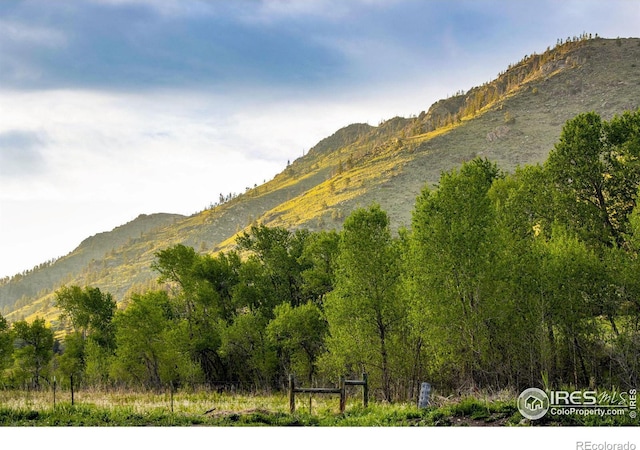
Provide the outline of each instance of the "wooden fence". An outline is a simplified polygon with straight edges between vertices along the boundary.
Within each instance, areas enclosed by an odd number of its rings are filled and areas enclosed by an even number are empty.
[[[295,393],[340,394],[340,411],[342,414],[345,410],[346,402],[346,386],[363,386],[363,407],[368,407],[369,395],[368,377],[366,373],[362,373],[362,380],[347,380],[343,377],[340,377],[339,386],[338,388],[322,388],[300,387],[295,387],[295,380],[292,374],[289,377],[289,398],[290,412],[295,413]]]

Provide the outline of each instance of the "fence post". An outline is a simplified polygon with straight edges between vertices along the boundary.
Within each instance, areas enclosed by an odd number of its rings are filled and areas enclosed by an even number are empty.
[[[366,408],[368,407],[369,397],[368,378],[368,374],[364,371],[362,375],[363,381],[363,407]]]
[[[344,413],[346,406],[346,392],[345,377],[341,375],[340,380],[339,386],[340,392],[340,413]]]
[[[294,375],[290,373],[289,378],[289,400],[290,412],[292,415],[295,411],[295,386]]]
[[[70,376],[70,380],[71,398],[71,404],[73,407],[74,403],[74,387],[73,378],[73,374],[71,374]]]
[[[55,410],[56,404],[56,377],[54,374],[53,383],[53,406]]]
[[[420,396],[419,395],[418,406],[420,408],[425,408],[429,405],[429,401],[431,389],[431,385],[427,382],[423,382],[421,385]]]
[[[175,412],[174,411],[174,385],[173,381],[171,381],[170,386],[170,405],[171,413]]]

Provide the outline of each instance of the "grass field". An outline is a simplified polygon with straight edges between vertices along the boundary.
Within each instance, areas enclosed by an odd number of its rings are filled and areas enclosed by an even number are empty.
[[[89,426],[162,426],[285,426],[360,427],[453,426],[537,426],[541,425],[598,426],[637,425],[637,422],[625,416],[609,418],[568,416],[541,419],[533,422],[523,419],[516,407],[515,394],[505,393],[484,397],[447,398],[434,396],[431,406],[422,410],[411,404],[403,403],[390,404],[373,402],[365,409],[357,395],[348,398],[345,413],[339,413],[338,396],[314,394],[311,399],[311,412],[309,394],[296,396],[296,412],[290,415],[288,397],[284,394],[258,395],[179,391],[173,397],[173,403],[169,393],[159,393],[123,391],[82,391],[75,394],[75,404],[71,405],[69,392],[58,392],[54,408],[53,392],[0,391],[0,426],[44,426],[48,427]]]

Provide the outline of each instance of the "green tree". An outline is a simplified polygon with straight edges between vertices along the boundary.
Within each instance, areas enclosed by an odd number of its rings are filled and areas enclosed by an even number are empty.
[[[572,381],[585,381],[586,377],[601,379],[607,374],[611,383],[618,376],[618,381],[631,386],[638,378],[630,375],[637,368],[638,342],[637,322],[638,298],[636,242],[637,234],[634,225],[634,214],[640,181],[640,110],[625,113],[606,122],[594,113],[581,114],[566,123],[559,142],[551,153],[545,167],[554,182],[557,193],[556,219],[578,234],[580,241],[597,251],[596,262],[591,261],[588,283],[579,290],[587,316],[582,315],[580,335],[575,339],[589,342],[578,342],[565,347],[578,357],[578,369],[574,363]],[[595,346],[609,349],[609,367],[589,366],[595,354],[602,359],[602,350],[596,353]],[[615,367],[619,370],[616,375],[610,370]],[[562,286],[571,286],[576,283],[566,282]],[[599,334],[596,340],[595,335],[594,326]]]
[[[108,378],[108,368],[106,363],[115,350],[115,334],[112,321],[116,310],[116,304],[110,293],[104,293],[98,288],[88,286],[83,289],[76,285],[69,287],[65,286],[55,292],[56,298],[56,305],[61,311],[60,320],[68,320],[71,324],[73,331],[66,336],[63,345],[63,354],[60,360],[60,369],[67,377],[72,375],[78,380],[83,379],[87,368],[91,374],[88,380],[94,383],[105,383]]]
[[[496,260],[496,241],[495,216],[488,194],[493,182],[501,175],[496,166],[486,160],[476,159],[455,170],[442,174],[437,191],[425,188],[417,200],[413,216],[409,263],[407,270],[407,287],[411,300],[411,314],[414,330],[420,330],[434,378],[441,376],[450,381],[458,378],[458,385],[486,381],[486,368],[492,354],[489,350],[489,342],[499,337],[502,325],[496,312],[497,306],[493,300],[491,280]]]
[[[200,372],[198,367],[192,363],[188,349],[189,335],[186,322],[177,317],[167,293],[163,291],[152,291],[142,295],[133,295],[129,304],[124,310],[118,311],[115,318],[117,350],[111,365],[111,374],[114,379],[137,384],[150,388],[158,389],[169,384],[177,385],[183,382],[196,381]]]
[[[233,323],[224,326],[221,332],[221,340],[220,353],[228,368],[228,380],[258,389],[283,386],[285,380],[278,380],[278,360],[276,352],[267,335],[266,329],[269,319],[259,310],[249,310],[237,315]]]
[[[325,312],[329,326],[330,336],[327,343],[330,358],[340,362],[341,369],[353,372],[355,368],[370,373],[373,381],[377,379],[380,384],[384,397],[389,402],[392,398],[392,379],[396,368],[391,365],[396,356],[404,351],[401,343],[406,327],[406,310],[403,297],[399,295],[399,245],[392,239],[387,215],[377,204],[367,209],[357,209],[346,219],[341,235],[340,250],[337,261],[335,288],[325,299]]]
[[[269,338],[280,352],[280,358],[287,372],[303,372],[311,383],[316,372],[316,361],[318,357],[324,350],[324,343],[327,332],[327,324],[320,309],[312,301],[297,307],[292,307],[287,302],[275,307],[274,318],[269,323],[266,330]]]
[[[321,231],[310,235],[300,258],[304,261],[303,266],[307,268],[302,271],[303,289],[304,297],[314,302],[319,305],[322,305],[325,297],[334,287],[335,279],[335,263],[339,250],[339,242],[340,238],[338,233],[334,231]]]
[[[75,355],[77,359],[77,364],[84,369],[81,374],[83,379],[88,385],[100,387],[105,386],[109,383],[110,379],[109,375],[110,369],[110,365],[115,353],[115,328],[114,331],[114,349],[107,349],[101,346],[95,341],[91,339],[84,341],[84,345],[80,348],[84,353],[72,351],[70,355]],[[63,355],[65,356],[67,349],[66,342]]]
[[[260,261],[254,257],[250,257],[243,262],[238,271],[239,281],[235,287],[233,293],[233,300],[238,310],[243,311],[247,309],[252,311],[259,312],[266,316],[271,316],[273,309],[278,302],[274,297],[274,293],[272,288],[272,284],[264,267]]]
[[[69,378],[73,376],[75,378],[74,385],[81,381],[86,367],[86,358],[85,349],[86,341],[80,332],[72,332],[74,333],[67,334],[64,339],[64,352],[58,359],[59,369],[62,374]]]
[[[547,281],[548,253],[546,243],[551,237],[554,220],[553,206],[553,193],[546,173],[541,166],[528,166],[516,170],[514,174],[494,180],[488,194],[495,212],[495,225],[493,243],[495,257],[492,264],[491,277],[491,294],[498,309],[496,316],[501,317],[502,328],[499,346],[493,345],[492,352],[511,363],[497,367],[502,382],[520,388],[538,385],[541,372],[545,373],[553,384],[558,380],[557,368],[558,356],[557,322],[552,305],[552,289]]]
[[[235,287],[239,282],[239,274],[241,263],[239,255],[235,252],[220,253],[214,257],[208,255],[200,256],[193,269],[193,274],[199,282],[198,291],[198,296],[203,303],[206,303],[207,308],[211,310],[210,315],[220,318],[226,322],[230,322],[236,314],[237,310],[233,300],[233,292]]]
[[[580,232],[584,239],[609,245],[624,246],[624,236],[628,226],[628,217],[634,206],[640,177],[640,173],[638,161],[640,156],[640,111],[614,118],[610,123],[603,122],[597,113],[584,113],[567,122],[563,128],[560,139],[548,157],[546,168],[550,173],[558,191],[563,223],[570,223],[572,228]]]
[[[542,283],[544,287],[551,319],[554,324],[554,329],[556,344],[554,365],[557,369],[557,384],[570,383],[576,386],[588,386],[591,378],[597,378],[597,368],[596,362],[599,356],[597,345],[598,321],[594,313],[593,292],[597,292],[604,284],[604,268],[598,256],[572,232],[558,224],[553,227],[551,240],[542,243],[544,254],[541,270],[543,276]]]
[[[199,256],[193,248],[179,244],[156,253],[154,262],[151,264],[151,268],[159,273],[158,283],[163,283],[168,282],[173,289],[176,295],[180,295],[184,293],[188,293],[185,299],[185,312],[188,318],[194,308],[193,301],[190,294],[195,290],[194,285],[196,281],[193,271]]]
[[[550,237],[551,225],[555,221],[554,204],[554,193],[549,175],[541,165],[518,167],[514,173],[494,180],[490,189],[487,194],[492,203],[497,215],[498,228],[508,233],[516,242],[529,242],[531,238],[541,235]]]
[[[52,330],[46,326],[44,319],[37,318],[30,324],[23,320],[13,324],[13,331],[15,338],[14,344],[15,366],[22,380],[30,382],[35,389],[40,388],[42,379],[47,379],[53,354],[54,335]]]
[[[496,211],[497,236],[494,240],[498,253],[493,280],[495,298],[501,298],[500,313],[518,333],[506,333],[511,342],[498,350],[509,362],[509,383],[522,387],[540,385],[540,374],[545,374],[548,383],[556,387],[569,383],[577,386],[605,382],[610,385],[621,383],[629,385],[635,364],[631,323],[626,313],[637,297],[637,276],[627,276],[633,271],[635,257],[623,248],[616,246],[594,246],[581,230],[576,230],[574,222],[565,223],[566,214],[554,208],[555,185],[548,182],[550,174],[539,167],[524,167],[511,176],[495,181],[489,193]],[[633,231],[628,241],[633,242]]]
[[[83,289],[76,285],[69,287],[63,287],[55,292],[56,298],[56,305],[60,310],[62,319],[69,319],[74,330],[79,333],[83,339],[90,337],[102,347],[112,349],[114,344],[114,337],[111,324],[116,308],[116,303],[110,294],[101,292],[100,289],[88,286]]]
[[[176,314],[185,319],[189,338],[191,359],[199,364],[207,380],[211,382],[222,379],[226,376],[226,369],[218,353],[220,342],[218,322],[222,320],[228,323],[232,321],[237,309],[234,303],[233,292],[241,274],[241,263],[237,253],[221,254],[215,257],[197,254],[193,248],[180,244],[157,253],[152,267],[160,273],[159,282],[167,282],[172,286],[173,300],[175,304]]]
[[[11,366],[12,361],[13,349],[13,336],[9,325],[5,318],[0,314],[0,382],[3,377],[4,370]]]
[[[630,217],[629,238],[629,250],[613,248],[606,254],[604,260],[606,264],[608,278],[613,289],[608,289],[607,293],[611,296],[607,304],[616,304],[614,334],[608,343],[609,353],[609,361],[616,370],[611,375],[611,385],[617,379],[620,385],[630,389],[638,385],[640,381],[640,276],[640,260],[638,256],[640,249],[640,206],[636,206]]]
[[[294,307],[304,303],[308,300],[304,297],[302,272],[310,267],[301,256],[310,235],[308,230],[299,230],[292,232],[280,227],[269,227],[261,225],[252,227],[249,233],[245,232],[237,239],[238,249],[252,252],[251,257],[259,261],[263,270],[263,275],[260,281],[266,283],[264,291],[269,294],[267,310],[272,310],[277,304],[287,301]]]

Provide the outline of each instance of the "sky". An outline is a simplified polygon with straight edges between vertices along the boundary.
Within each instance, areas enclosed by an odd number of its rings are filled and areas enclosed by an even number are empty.
[[[110,230],[143,214],[162,212],[192,215],[218,200],[220,193],[240,192],[269,180],[325,137],[351,123],[377,124],[392,117],[417,115],[438,100],[493,79],[511,63],[555,45],[557,40],[585,32],[607,37],[639,37],[640,2],[633,0],[522,0],[432,0],[156,0],[0,0],[0,277],[9,276],[70,252],[87,237]]]

